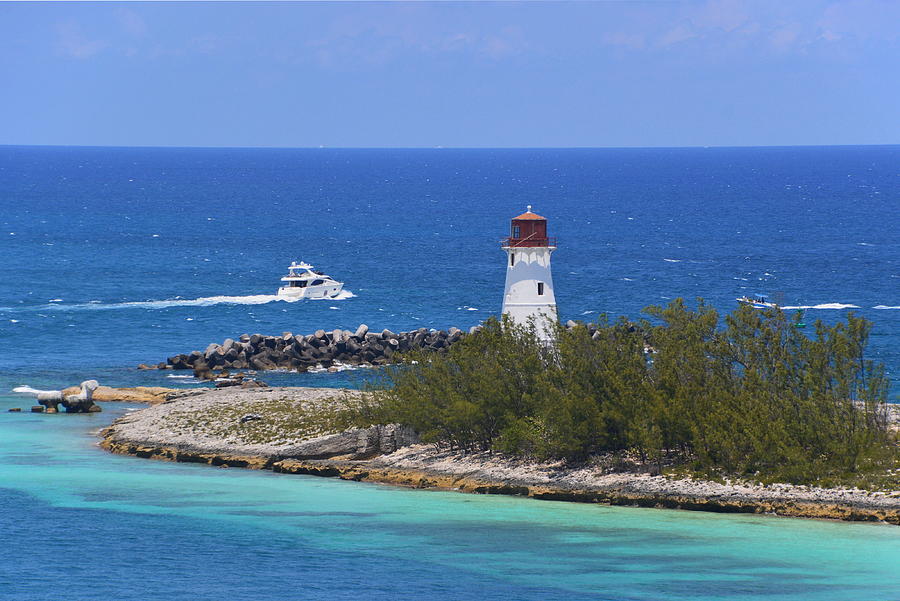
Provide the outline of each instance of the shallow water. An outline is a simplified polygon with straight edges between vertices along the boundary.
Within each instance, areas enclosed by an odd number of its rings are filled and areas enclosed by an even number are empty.
[[[107,454],[96,447],[91,431],[130,407],[106,403],[104,415],[79,416],[0,413],[0,524],[7,550],[0,566],[0,591],[16,599],[228,599],[345,598],[565,599],[580,598],[636,600],[681,599],[900,599],[896,566],[900,560],[900,530],[890,526],[612,507],[408,489],[311,477],[153,461]]]

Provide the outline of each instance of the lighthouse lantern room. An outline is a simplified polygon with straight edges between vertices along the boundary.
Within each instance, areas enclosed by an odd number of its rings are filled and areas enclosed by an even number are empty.
[[[511,220],[510,236],[502,241],[502,248],[507,254],[507,271],[502,313],[509,316],[514,323],[525,325],[533,320],[539,336],[545,340],[552,338],[553,325],[558,319],[550,265],[550,255],[556,248],[556,240],[547,236],[547,219],[532,212],[530,204],[525,212]]]

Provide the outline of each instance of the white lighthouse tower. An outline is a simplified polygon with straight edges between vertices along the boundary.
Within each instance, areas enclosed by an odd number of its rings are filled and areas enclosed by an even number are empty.
[[[556,239],[547,237],[547,219],[532,212],[529,204],[526,212],[512,219],[510,236],[502,242],[502,248],[507,254],[507,271],[502,309],[502,313],[509,316],[515,323],[524,325],[533,319],[539,336],[545,339],[551,339],[553,330],[552,325],[558,321],[550,264],[551,253],[556,249]]]

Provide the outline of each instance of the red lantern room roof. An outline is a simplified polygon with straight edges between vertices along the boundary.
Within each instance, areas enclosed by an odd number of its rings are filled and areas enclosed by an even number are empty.
[[[512,219],[517,220],[542,220],[546,221],[546,218],[538,215],[532,212],[531,211],[531,205],[528,205],[526,212]]]
[[[529,204],[525,213],[511,219],[510,236],[502,242],[504,248],[533,247],[556,247],[556,240],[547,237],[547,219],[532,212]]]

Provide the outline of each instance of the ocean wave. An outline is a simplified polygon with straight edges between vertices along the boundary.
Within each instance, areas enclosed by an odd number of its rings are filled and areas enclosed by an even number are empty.
[[[886,310],[896,310],[900,309],[900,306],[894,306],[878,305],[873,307],[873,309]]]
[[[8,308],[12,310],[35,310],[71,311],[90,310],[137,309],[162,309],[174,307],[202,307],[222,304],[245,305],[261,305],[273,302],[283,302],[292,303],[304,300],[322,301],[320,300],[336,301],[345,300],[357,296],[349,290],[343,290],[335,297],[316,299],[308,299],[290,298],[274,295],[218,296],[204,297],[193,299],[185,299],[177,298],[173,299],[106,303],[91,301],[87,303],[63,304],[54,302],[53,304],[29,308]]]
[[[861,307],[852,304],[832,303],[822,303],[824,304],[813,305],[785,306],[781,308],[787,310],[806,309],[840,310],[843,309],[857,309]]]

